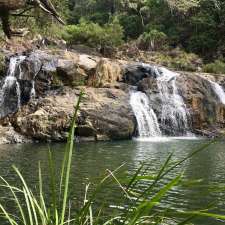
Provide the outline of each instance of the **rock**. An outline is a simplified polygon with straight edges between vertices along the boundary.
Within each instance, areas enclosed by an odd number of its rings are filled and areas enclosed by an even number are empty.
[[[96,72],[92,74],[94,75],[89,76],[88,85],[94,87],[98,88],[99,87],[104,87],[112,83],[123,80],[122,79],[122,74],[123,74],[121,65],[118,64],[118,62],[114,62],[107,59],[101,59],[97,65],[95,71]]]
[[[59,59],[58,64],[56,70],[58,81],[61,81],[62,85],[75,86],[85,85],[86,81],[88,77],[84,70],[74,63],[73,61]]]
[[[0,124],[0,144],[6,144],[23,143],[28,143],[32,141],[30,140],[24,136],[16,132],[13,127],[9,126],[1,126]]]
[[[129,104],[129,94],[128,94],[121,90],[115,89],[102,89],[86,88],[85,91],[86,95],[82,103],[78,119],[78,127],[76,134],[83,139],[88,137],[92,140],[106,140],[129,139],[131,138],[135,127],[134,123],[135,119]],[[23,107],[23,109],[14,116],[12,123],[18,130],[22,134],[35,139],[45,141],[49,140],[58,141],[65,141],[74,109],[74,105],[80,90],[68,88],[64,88],[61,91],[52,93],[48,96],[43,98],[36,102],[33,102]]]
[[[188,108],[189,108],[192,117],[193,127],[195,129],[201,129],[206,130],[210,128],[211,126],[215,126],[216,124],[225,126],[225,105],[222,104],[218,98],[209,80],[213,80],[213,77],[207,77],[203,74],[183,73],[177,78],[177,84]],[[214,127],[211,128],[214,129]]]
[[[149,65],[141,63],[137,63],[135,64],[127,65],[125,69],[125,72],[123,78],[123,82],[124,82],[131,85],[136,85],[145,78],[150,78],[148,77],[156,78],[157,76],[156,72],[155,71],[154,66]]]

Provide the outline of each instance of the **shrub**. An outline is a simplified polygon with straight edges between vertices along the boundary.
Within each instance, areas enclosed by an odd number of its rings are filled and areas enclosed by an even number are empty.
[[[209,73],[221,74],[225,74],[225,64],[224,62],[220,60],[216,60],[215,62],[208,64],[207,64],[203,67],[203,71]]]
[[[104,26],[100,26],[99,24],[82,20],[81,20],[79,24],[77,25],[70,25],[66,27],[66,31],[64,35],[63,35],[65,40],[70,44],[83,44],[87,45],[91,47],[95,47],[100,48],[108,46],[109,47],[115,47],[123,43],[123,30],[117,20],[115,20],[111,23],[105,24]]]
[[[151,63],[155,63],[167,67],[178,70],[191,71],[198,71],[202,66],[202,59],[197,55],[192,53],[188,53],[184,51],[179,48],[174,48],[176,49],[165,51],[149,52],[145,52],[145,54],[143,58],[144,61]]]
[[[145,50],[153,50],[153,51],[162,49],[166,44],[167,36],[166,34],[162,32],[155,29],[153,29],[148,32],[144,32],[139,38],[138,40],[139,44],[138,44],[140,49]]]
[[[120,16],[119,14],[119,19],[120,23],[123,27],[126,39],[129,38],[138,38],[143,31],[143,27],[142,22],[139,16],[135,15],[132,15],[130,16],[126,14],[121,14]]]

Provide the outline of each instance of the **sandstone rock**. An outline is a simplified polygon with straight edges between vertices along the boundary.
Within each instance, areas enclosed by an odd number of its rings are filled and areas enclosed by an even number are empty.
[[[61,81],[62,85],[75,86],[83,85],[85,84],[88,77],[88,76],[83,69],[78,66],[80,65],[76,65],[73,61],[59,59],[58,64],[56,70],[57,75],[57,79]]]
[[[185,73],[184,72],[178,77],[177,81],[180,91],[185,100],[185,102],[190,110],[192,116],[193,126],[194,129],[210,129],[210,127],[215,126],[211,129],[215,129],[216,123],[218,126],[225,123],[225,115],[224,113],[225,109],[225,105],[222,104],[218,98],[209,81],[209,79],[213,81],[214,77],[212,76],[205,76],[205,74],[201,74]]]
[[[131,109],[128,102],[129,100],[129,94],[117,89],[102,89],[86,88],[85,91],[86,95],[82,103],[78,119],[78,128],[76,133],[79,137],[84,138],[90,137],[93,140],[101,140],[130,139],[134,131],[134,122],[135,120]],[[48,96],[41,99],[35,103],[35,101],[23,107],[21,111],[17,113],[12,121],[13,125],[17,128],[20,133],[29,137],[39,140],[45,141],[49,140],[60,141],[65,141],[74,109],[74,105],[80,90],[65,88],[61,91],[52,93]]]
[[[0,144],[6,144],[23,143],[27,143],[32,141],[30,140],[24,136],[16,132],[13,127],[9,126],[1,126],[0,124]]]
[[[94,73],[93,74],[89,76],[88,85],[94,87],[98,88],[99,87],[104,87],[108,85],[109,84],[114,83],[117,81],[121,81],[123,73],[122,74],[122,69],[121,65],[118,64],[118,62],[114,62],[107,59],[101,59],[97,65]]]

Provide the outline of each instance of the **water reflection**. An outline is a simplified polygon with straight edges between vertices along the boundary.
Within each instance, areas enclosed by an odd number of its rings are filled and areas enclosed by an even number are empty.
[[[85,184],[89,182],[95,182],[106,173],[106,169],[114,170],[125,163],[123,170],[133,171],[140,166],[140,163],[144,161],[148,165],[151,172],[159,169],[170,153],[173,152],[174,154],[173,160],[178,160],[184,157],[201,144],[205,143],[205,140],[174,140],[167,142],[141,142],[133,141],[117,142],[95,143],[84,143],[77,146],[73,159],[72,176],[71,182],[74,199],[83,198]],[[191,180],[194,179],[203,179],[203,185],[202,187],[185,189],[174,189],[164,203],[177,205],[181,208],[190,209],[194,208],[198,209],[202,208],[213,201],[217,200],[221,210],[219,211],[224,213],[225,203],[225,198],[224,193],[213,193],[209,194],[207,189],[204,185],[214,183],[224,183],[225,173],[225,151],[223,142],[219,142],[193,157],[184,165],[185,173],[185,179]],[[11,165],[14,164],[21,170],[27,180],[35,187],[37,180],[37,175],[38,161],[41,161],[44,175],[46,175],[44,180],[47,186],[49,180],[47,176],[48,172],[48,168],[47,164],[48,158],[48,146],[44,144],[27,144],[29,145],[0,146],[0,162],[1,174],[11,182],[18,182],[16,177],[11,168]],[[101,196],[99,203],[103,200],[114,202],[119,201],[120,197],[117,189],[109,187]],[[53,155],[57,165],[58,174],[63,156],[64,150],[62,144],[51,144],[50,146],[53,150]],[[201,225],[219,225],[223,223],[217,221],[212,221],[208,219],[198,220],[194,224]],[[171,175],[173,178],[180,170],[176,170]]]

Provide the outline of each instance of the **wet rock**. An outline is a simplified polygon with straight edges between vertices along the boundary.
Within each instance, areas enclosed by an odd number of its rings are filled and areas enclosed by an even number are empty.
[[[155,69],[154,71],[154,66],[147,65],[145,64],[141,63],[139,64],[133,64],[126,66],[125,71],[123,78],[123,82],[124,82],[131,85],[136,85],[145,78],[150,78],[148,77],[156,78],[157,76]]]
[[[177,84],[191,114],[193,126],[194,129],[199,129],[206,130],[210,128],[213,130],[216,124],[224,126],[225,124],[225,105],[221,103],[210,82],[214,78],[206,77],[202,74],[184,73],[183,71],[177,80]]]
[[[32,141],[30,140],[24,136],[16,132],[12,126],[1,126],[0,124],[0,144],[7,144],[24,143],[28,143]]]

